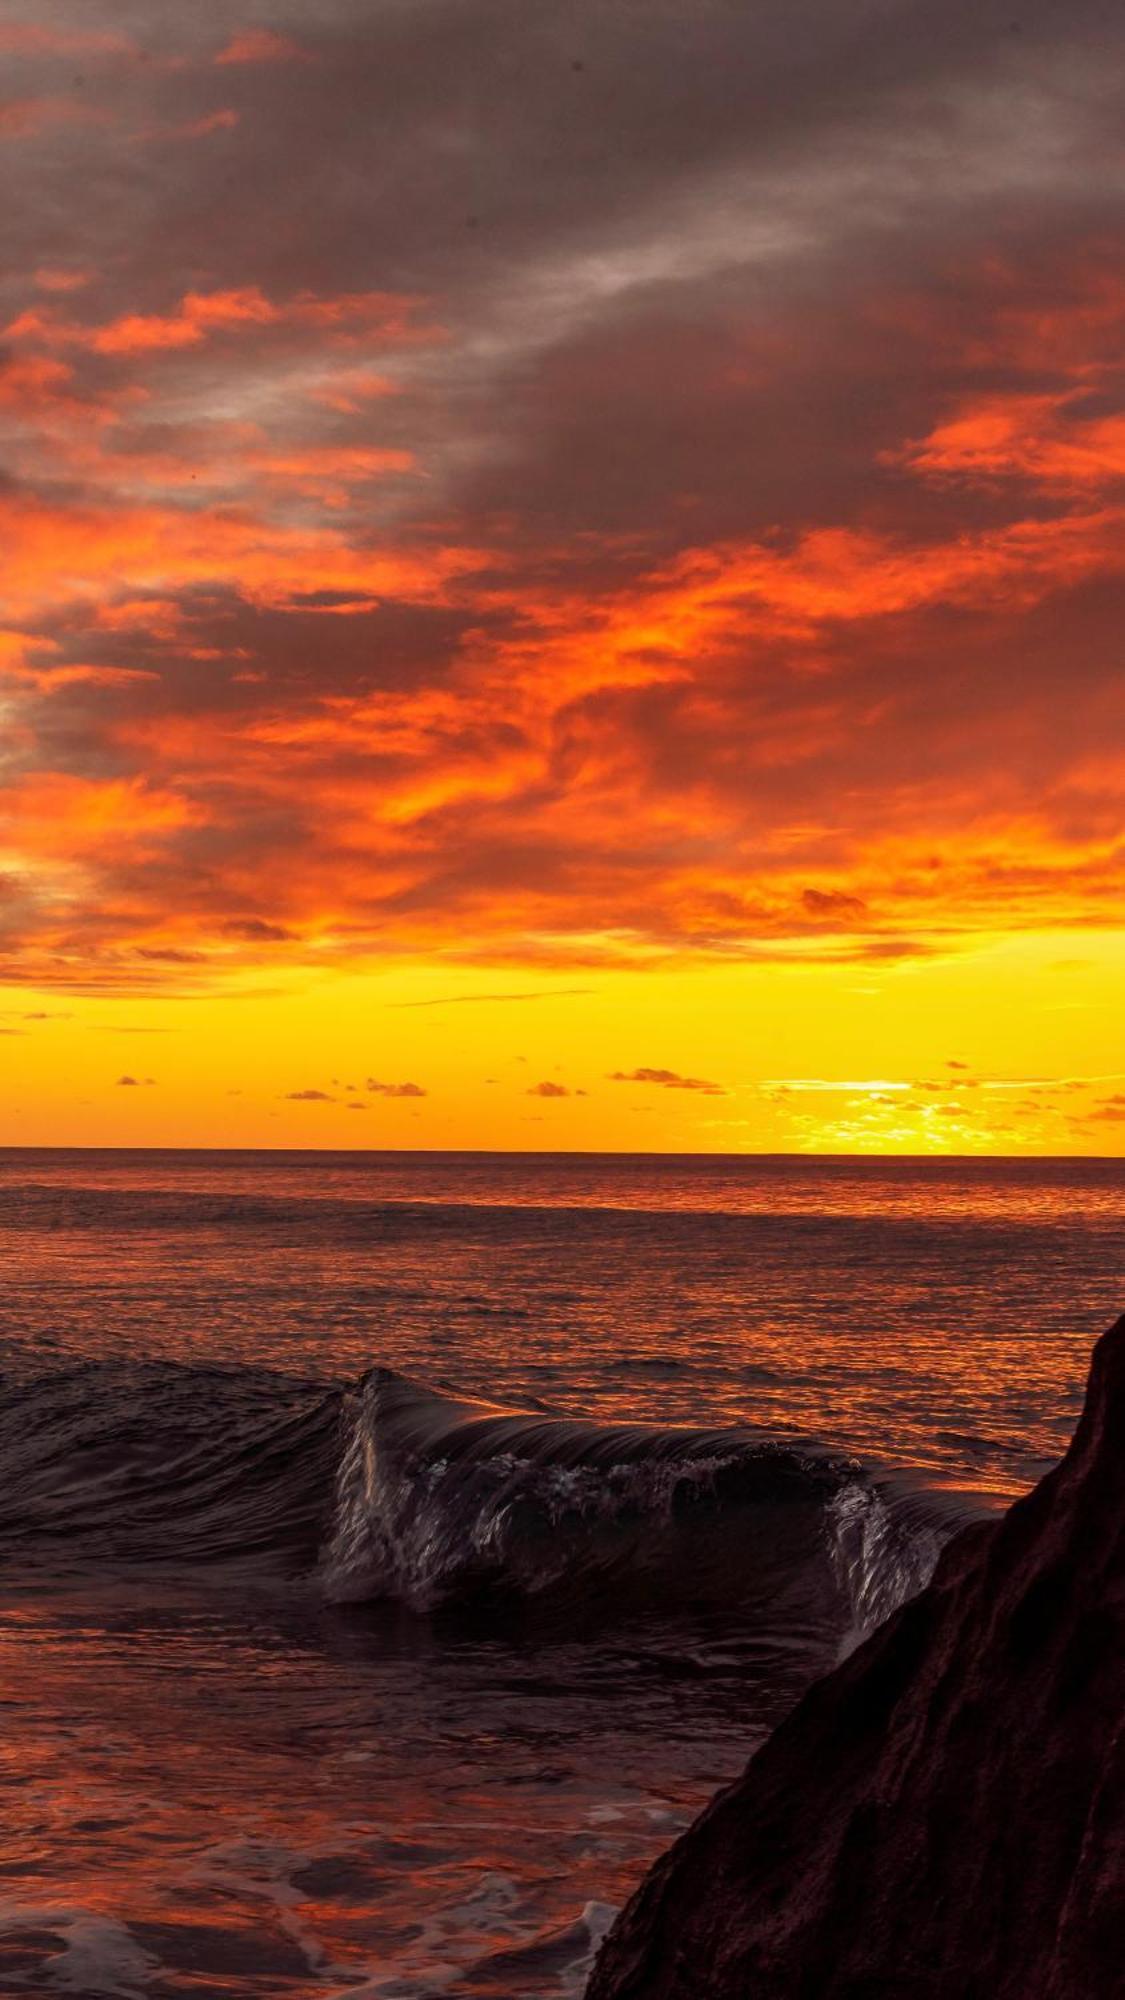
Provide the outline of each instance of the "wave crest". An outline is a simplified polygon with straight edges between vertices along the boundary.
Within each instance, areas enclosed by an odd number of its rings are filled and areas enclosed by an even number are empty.
[[[480,1595],[532,1599],[561,1594],[568,1603],[685,1601],[822,1616],[829,1610],[864,1619],[877,1596],[873,1579],[882,1549],[856,1524],[876,1518],[874,1491],[856,1460],[753,1438],[746,1431],[590,1423],[534,1410],[516,1411],[435,1394],[383,1369],[373,1369],[344,1404],[345,1439],[337,1478],[334,1527],[320,1565],[324,1588],[339,1603],[392,1597],[418,1611]],[[909,1572],[902,1563],[887,1582],[888,1597]]]
[[[393,1601],[420,1613],[451,1605],[549,1604],[567,1619],[699,1607],[785,1630],[867,1629],[925,1583],[952,1525],[916,1496],[908,1506],[852,1458],[730,1429],[587,1422],[536,1408],[510,1409],[440,1393],[379,1367],[348,1387],[259,1371],[154,1364],[92,1364],[8,1387],[0,1402],[0,1559],[12,1575],[134,1570],[171,1575],[199,1572],[303,1578],[333,1603]]]

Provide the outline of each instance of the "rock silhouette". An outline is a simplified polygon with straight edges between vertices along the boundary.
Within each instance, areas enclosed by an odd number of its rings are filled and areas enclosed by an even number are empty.
[[[855,1654],[811,1689],[750,1763],[654,1868],[612,1928],[592,1974],[586,2000],[1113,2000],[1125,1995],[1125,1317],[1097,1343],[1081,1422],[1064,1460],[998,1522],[969,1527],[947,1547],[929,1588],[890,1618]]]

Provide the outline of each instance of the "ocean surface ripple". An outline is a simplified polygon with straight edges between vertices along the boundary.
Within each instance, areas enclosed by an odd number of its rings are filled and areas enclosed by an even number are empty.
[[[647,1865],[751,1753],[812,1678],[923,1581],[955,1526],[1025,1489],[1066,1446],[1094,1337],[1119,1308],[1125,1169],[1112,1163],[40,1153],[0,1153],[0,1778],[6,1810],[0,1869],[0,1992],[123,2000],[344,2000],[579,2000],[598,1938]]]

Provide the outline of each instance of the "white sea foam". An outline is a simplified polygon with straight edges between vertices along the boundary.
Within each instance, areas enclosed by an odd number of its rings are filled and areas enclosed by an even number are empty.
[[[825,1511],[831,1557],[851,1618],[840,1649],[846,1655],[898,1607],[927,1586],[952,1524],[920,1509],[894,1505],[876,1483],[856,1480],[845,1483],[829,1502]]]
[[[160,1968],[160,1961],[137,1943],[125,1924],[102,1912],[79,1905],[24,1904],[11,1899],[0,1899],[0,1928],[9,1936],[48,1934],[58,1939],[59,1949],[42,1956],[35,1975],[53,1992],[118,2000],[147,2000],[151,1980]]]

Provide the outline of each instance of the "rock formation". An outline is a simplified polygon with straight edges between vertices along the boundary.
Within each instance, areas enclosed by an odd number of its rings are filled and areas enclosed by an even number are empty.
[[[842,1665],[811,1689],[750,1763],[655,1867],[612,1928],[592,1975],[586,2000],[1113,2000],[1125,1995],[1125,1317],[1095,1348],[1085,1408],[1072,1445],[1060,1465],[998,1522],[970,1527],[948,1545],[929,1588],[900,1610]]]

